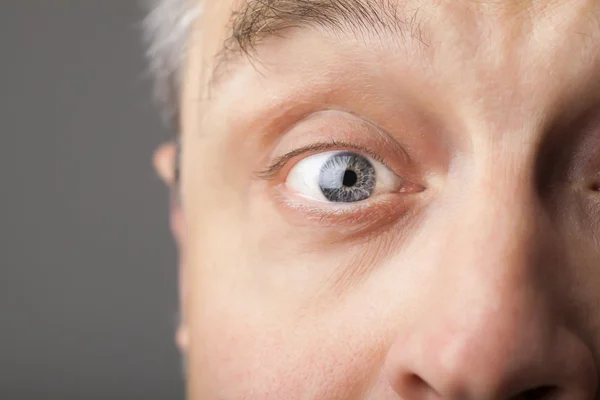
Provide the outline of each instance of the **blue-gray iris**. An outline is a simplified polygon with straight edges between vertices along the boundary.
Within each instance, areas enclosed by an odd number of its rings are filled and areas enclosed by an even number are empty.
[[[355,153],[349,152],[343,152],[332,155],[321,168],[318,181],[321,191],[328,200],[334,202],[355,202],[367,199],[373,194],[375,188],[376,178],[375,169],[369,160],[365,157]]]

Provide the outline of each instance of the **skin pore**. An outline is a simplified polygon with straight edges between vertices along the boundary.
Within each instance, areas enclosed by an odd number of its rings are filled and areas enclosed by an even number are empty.
[[[181,96],[181,204],[173,202],[172,227],[180,249],[182,324],[176,338],[187,359],[188,399],[200,399],[573,399],[598,399],[600,341],[600,2],[591,0],[501,1],[448,0],[368,2],[403,23],[361,24],[298,24],[262,38],[248,53],[222,59],[222,43],[230,36],[231,13],[247,5],[245,1],[211,0],[188,45],[190,51]],[[350,160],[357,166],[346,182],[374,177],[360,201],[335,202],[325,197],[322,178],[326,162],[331,177]],[[174,145],[164,145],[155,153],[156,170],[169,185],[173,185]]]

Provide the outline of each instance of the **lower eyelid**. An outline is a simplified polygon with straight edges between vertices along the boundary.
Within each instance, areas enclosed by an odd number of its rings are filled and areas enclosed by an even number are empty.
[[[371,199],[355,203],[318,203],[305,199],[301,199],[285,193],[285,188],[278,187],[274,197],[275,205],[290,224],[300,227],[315,227],[332,229],[336,230],[343,229],[345,233],[357,233],[374,228],[380,229],[404,219],[413,213],[415,206],[415,199],[411,196],[400,196],[391,194],[376,196]]]

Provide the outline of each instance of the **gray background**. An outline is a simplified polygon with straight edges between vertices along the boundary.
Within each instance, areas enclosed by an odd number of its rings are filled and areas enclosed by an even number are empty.
[[[167,192],[151,172],[151,150],[168,136],[151,101],[151,86],[145,70],[139,25],[142,13],[137,0],[1,0],[0,7],[0,179],[3,187],[0,204],[0,399],[181,399],[183,395],[179,358],[172,340],[176,307],[176,253],[167,228]]]

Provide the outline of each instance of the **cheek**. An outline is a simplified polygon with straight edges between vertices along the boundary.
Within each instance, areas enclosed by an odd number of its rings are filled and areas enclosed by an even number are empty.
[[[190,300],[187,313],[190,332],[188,383],[190,399],[274,399],[346,399],[359,398],[372,387],[383,363],[388,345],[381,340],[385,319],[364,306],[364,302],[346,302],[323,304],[313,304],[299,313],[297,297],[279,297],[278,292],[262,291],[254,284],[253,273],[259,266],[250,264],[248,254],[240,250],[225,260],[223,255],[233,253],[220,251],[216,253],[218,245],[214,243],[200,251],[198,246],[190,257]]]
[[[326,290],[324,294],[316,289],[328,274],[321,275],[328,265],[318,254],[299,254],[295,257],[286,257],[287,263],[272,255],[280,251],[266,250],[271,256],[256,255],[257,235],[247,235],[234,214],[220,215],[219,211],[204,215],[203,226],[211,229],[193,231],[188,237],[188,265],[189,301],[186,306],[190,338],[188,357],[188,395],[190,399],[275,399],[356,399],[383,393],[388,389],[381,377],[385,358],[393,340],[395,327],[401,325],[386,293],[395,296],[408,290],[397,282],[410,282],[401,276],[391,279],[384,273],[366,281],[352,290],[341,292]],[[389,286],[383,294],[381,282]]]
[[[188,395],[189,399],[275,399],[342,399],[365,398],[364,393],[373,393],[373,386],[382,387],[377,383],[389,344],[383,340],[387,319],[382,317],[380,310],[386,308],[365,304],[364,299],[376,298],[380,288],[367,289],[371,295],[354,291],[344,301],[336,292],[324,297],[318,295],[335,270],[333,260],[327,259],[318,251],[309,251],[298,236],[309,238],[308,234],[286,238],[281,233],[286,232],[278,218],[254,203],[242,201],[234,194],[218,196],[223,190],[210,197],[197,196],[193,216],[188,222],[186,249],[189,296],[186,313],[190,337],[188,356]]]
[[[348,399],[357,397],[371,386],[372,376],[381,360],[363,340],[356,340],[356,333],[351,331],[339,331],[339,327],[327,326],[324,321],[314,320],[295,324],[288,321],[279,321],[265,317],[252,316],[247,311],[230,304],[219,307],[217,302],[213,302],[214,309],[204,315],[193,315],[192,348],[189,379],[196,380],[195,387],[198,398],[241,399],[294,399],[298,398],[317,399]],[[335,332],[335,337],[330,336],[327,332]]]

